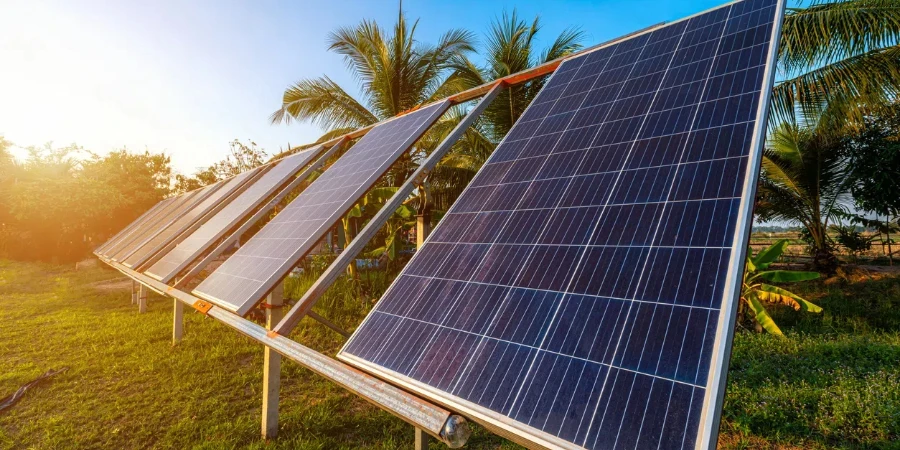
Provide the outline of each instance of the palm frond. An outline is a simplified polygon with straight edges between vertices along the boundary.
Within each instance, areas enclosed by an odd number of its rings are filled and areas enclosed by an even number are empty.
[[[378,122],[378,118],[336,83],[326,76],[321,78],[306,80],[302,80],[285,90],[282,107],[271,115],[270,119],[273,124],[280,123],[289,123],[293,120],[308,121],[327,129],[340,128],[358,128]]]
[[[900,36],[900,5],[894,0],[857,0],[835,1],[814,1],[802,8],[789,8],[784,18],[779,56],[780,64],[785,73],[789,74],[861,55],[875,49],[896,45]]]
[[[835,130],[842,130],[841,123],[861,123],[865,113],[873,109],[885,107],[895,100],[900,91],[900,45],[887,48],[872,50],[863,54],[835,62],[778,83],[774,89],[772,97],[774,112],[780,121],[792,120],[797,109],[807,121],[811,118],[827,123],[828,127]]]

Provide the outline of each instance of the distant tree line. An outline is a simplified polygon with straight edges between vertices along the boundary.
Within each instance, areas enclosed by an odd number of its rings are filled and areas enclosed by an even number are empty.
[[[76,145],[55,148],[50,144],[25,148],[29,155],[23,160],[17,160],[10,152],[12,144],[0,135],[0,258],[54,262],[71,262],[89,256],[92,249],[117,232],[159,201],[171,195],[188,191],[262,164],[268,155],[253,142],[244,144],[236,140],[231,143],[231,151],[225,159],[189,176],[175,173],[169,156],[163,153],[117,150],[101,156]]]

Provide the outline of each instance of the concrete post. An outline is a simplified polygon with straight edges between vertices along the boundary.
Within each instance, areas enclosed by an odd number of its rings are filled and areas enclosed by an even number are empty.
[[[138,307],[139,313],[146,313],[148,300],[147,299],[149,289],[145,286],[143,284],[139,284],[138,293]]]
[[[173,344],[176,344],[180,342],[183,336],[183,327],[184,305],[180,300],[173,300],[174,304],[173,323]]]
[[[262,438],[269,439],[277,437],[278,429],[278,409],[280,385],[280,377],[282,356],[265,346],[264,353],[264,368],[262,418]],[[266,308],[266,327],[269,331],[280,321],[283,315],[283,284],[278,284],[267,297],[263,303]]]

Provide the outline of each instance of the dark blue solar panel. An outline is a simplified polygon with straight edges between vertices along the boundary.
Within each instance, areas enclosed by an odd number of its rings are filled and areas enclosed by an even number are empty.
[[[235,253],[205,279],[192,293],[242,315],[246,314],[300,261],[337,221],[365,194],[402,154],[412,146],[449,107],[449,102],[440,102],[380,124],[371,130]]]
[[[746,183],[758,175],[747,170],[749,157],[759,158],[758,125],[762,92],[772,85],[768,72],[777,0],[748,0],[723,7],[610,45],[565,61],[338,356],[463,413],[526,444],[554,447],[619,448],[695,448],[704,413],[712,414],[706,392],[724,373],[710,374],[730,264],[737,273],[746,233],[738,231],[737,219]]]

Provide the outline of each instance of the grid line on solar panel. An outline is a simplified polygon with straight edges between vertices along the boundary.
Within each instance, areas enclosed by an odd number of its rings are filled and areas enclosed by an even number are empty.
[[[181,242],[164,257],[155,263],[145,272],[149,275],[167,284],[182,270],[219,239],[240,220],[261,204],[300,170],[320,154],[321,148],[316,148],[286,157],[270,170],[264,174],[229,204],[208,221]]]
[[[218,186],[214,184],[188,193],[182,197],[177,199],[155,220],[144,227],[129,238],[127,242],[123,242],[111,257],[115,261],[119,261],[127,256],[144,242],[157,231],[166,226],[180,214],[211,190]]]
[[[243,316],[280,280],[284,277],[324,234],[390,167],[448,108],[449,102],[441,102],[378,125],[369,132],[246,243],[203,281],[192,293]]]
[[[747,158],[764,80],[759,65],[771,50],[775,1],[769,0],[736,3],[564,62],[494,154],[338,356],[440,400],[465,404],[473,412],[503,414],[520,424],[518,431],[534,429],[591,448],[645,446],[650,438],[654,445],[692,447],[697,437],[725,272],[730,259]],[[741,136],[734,159],[704,152],[706,139],[732,139],[732,132]],[[718,36],[712,57],[680,65],[681,56],[692,59],[703,36]],[[693,78],[695,91],[672,102],[662,88]],[[574,156],[558,165],[555,180],[537,176],[553,157],[570,150]],[[655,78],[639,71],[659,66],[667,58],[667,69]],[[566,224],[576,223],[565,236],[557,231]],[[665,146],[652,150],[645,145],[665,140]],[[726,90],[721,82],[727,75],[735,78]],[[632,92],[648,92],[645,96],[626,96]],[[700,163],[698,157],[722,162]],[[574,169],[589,167],[588,176]]]
[[[259,167],[239,174],[227,180],[223,180],[221,186],[202,200],[197,202],[182,215],[160,231],[123,261],[124,265],[130,268],[139,268],[155,254],[166,246],[172,239],[178,239],[183,232],[197,222],[208,219],[207,214],[216,208],[227,204],[232,198],[232,194],[241,189],[248,180],[256,176],[263,167]]]

